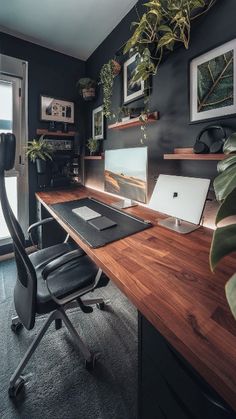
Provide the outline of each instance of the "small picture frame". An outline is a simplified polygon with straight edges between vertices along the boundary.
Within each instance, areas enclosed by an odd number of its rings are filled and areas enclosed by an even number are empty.
[[[40,114],[41,120],[46,121],[51,121],[58,122],[74,124],[74,103],[69,101],[58,99],[48,96],[41,95],[40,98]]]
[[[190,122],[198,122],[211,119],[220,118],[236,114],[236,38],[226,43],[205,53],[200,56],[193,59],[190,63]]]
[[[92,113],[92,137],[97,140],[104,139],[104,115],[103,106],[98,106],[100,107],[95,108]]]
[[[137,65],[137,58],[139,54],[137,53],[134,55],[126,61],[124,62],[123,71],[123,86],[124,104],[130,103],[131,102],[140,98],[145,95],[144,94],[145,84],[143,80],[134,84],[131,84],[131,80],[133,76],[133,73]]]

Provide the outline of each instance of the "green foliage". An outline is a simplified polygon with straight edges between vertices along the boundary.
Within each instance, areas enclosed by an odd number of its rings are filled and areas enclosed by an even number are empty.
[[[126,44],[124,49],[124,53],[133,52],[139,52],[141,57],[141,61],[137,66],[133,81],[143,80],[147,80],[150,75],[155,75],[162,60],[163,54],[165,50],[172,51],[176,43],[182,43],[186,49],[189,47],[191,23],[191,21],[209,10],[217,0],[153,0],[143,4],[147,9],[138,22],[133,22],[132,27],[134,30],[133,34]]]
[[[232,312],[234,315],[235,318],[236,308],[236,274],[234,274],[228,281],[226,284],[225,288],[227,300]]]
[[[236,156],[232,156],[218,163],[217,167],[219,174],[214,181],[214,187],[217,200],[221,203],[216,218],[216,226],[221,221],[231,216],[236,216]],[[220,260],[229,254],[236,251],[236,223],[232,223],[224,227],[217,227],[214,233],[210,253],[210,266],[213,271],[220,261]],[[236,318],[236,274],[229,279],[226,285],[226,297],[234,317]],[[233,133],[226,141],[223,149],[225,154],[229,154],[231,152],[236,152],[236,133]]]
[[[103,89],[103,107],[104,115],[106,118],[110,118],[112,116],[111,105],[113,82],[115,76],[114,71],[114,64],[113,60],[109,60],[109,62],[104,64],[100,72],[100,78]]]
[[[46,159],[52,160],[52,151],[45,140],[44,141],[42,137],[39,140],[35,139],[31,140],[33,141],[28,141],[28,145],[26,149],[26,156],[34,163],[37,159],[48,160]]]
[[[87,141],[87,146],[89,150],[91,153],[95,153],[97,151],[99,143],[98,140],[91,138],[90,137]]]

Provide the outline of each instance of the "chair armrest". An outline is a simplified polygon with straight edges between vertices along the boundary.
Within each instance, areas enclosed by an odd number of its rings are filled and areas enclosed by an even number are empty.
[[[44,219],[37,222],[29,226],[28,230],[27,230],[29,234],[33,229],[37,228],[37,227],[52,221],[54,221],[54,218],[53,217],[49,217],[49,218]]]
[[[60,256],[53,261],[49,262],[45,267],[42,272],[42,278],[45,280],[47,288],[49,292],[51,297],[59,306],[63,306],[72,300],[79,297],[81,293],[81,290],[80,292],[76,292],[71,295],[67,297],[61,298],[57,298],[50,289],[49,287],[48,280],[47,280],[49,275],[56,270],[62,266],[74,260],[80,259],[80,257],[84,255],[84,251],[81,249],[77,249]]]
[[[49,275],[56,270],[62,266],[74,260],[78,259],[85,254],[83,250],[81,249],[76,249],[60,256],[54,260],[48,263],[44,268],[42,272],[42,276],[45,281],[46,281]]]

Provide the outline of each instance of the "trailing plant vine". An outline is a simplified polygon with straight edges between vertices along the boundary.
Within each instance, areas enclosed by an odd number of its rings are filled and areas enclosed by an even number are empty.
[[[109,60],[107,64],[106,62],[102,67],[100,73],[100,79],[103,89],[103,106],[104,116],[109,119],[112,115],[111,106],[112,95],[113,83],[115,76],[119,73],[120,69],[120,65],[114,60]]]
[[[143,5],[148,9],[138,21],[131,24],[135,29],[133,34],[126,44],[124,49],[124,53],[129,53],[139,52],[141,59],[136,68],[132,81],[136,82],[140,80],[147,80],[150,75],[155,75],[157,72],[165,51],[173,51],[175,43],[182,43],[187,50],[189,46],[191,27],[191,21],[208,12],[217,0],[152,0]]]

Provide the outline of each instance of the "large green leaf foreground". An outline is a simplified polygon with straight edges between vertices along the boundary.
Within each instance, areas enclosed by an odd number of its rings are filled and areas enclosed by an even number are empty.
[[[224,227],[218,228],[215,231],[213,237],[211,249],[210,258],[211,269],[214,270],[219,261],[224,257],[233,252],[236,250],[236,224],[232,224]]]
[[[218,163],[217,168],[219,174],[214,181],[214,187],[217,200],[221,203],[216,218],[216,225],[221,221],[231,216],[236,216],[236,156],[234,155]],[[221,227],[217,227],[214,233],[210,253],[210,266],[213,271],[220,261],[220,260],[231,253],[236,251],[236,223]],[[236,274],[234,274],[227,283],[225,288],[227,300],[233,315],[236,319]],[[236,151],[236,133],[232,133],[225,143],[223,150],[226,155]]]
[[[236,320],[236,274],[234,274],[228,281],[226,284],[225,289],[227,300],[233,315]]]

